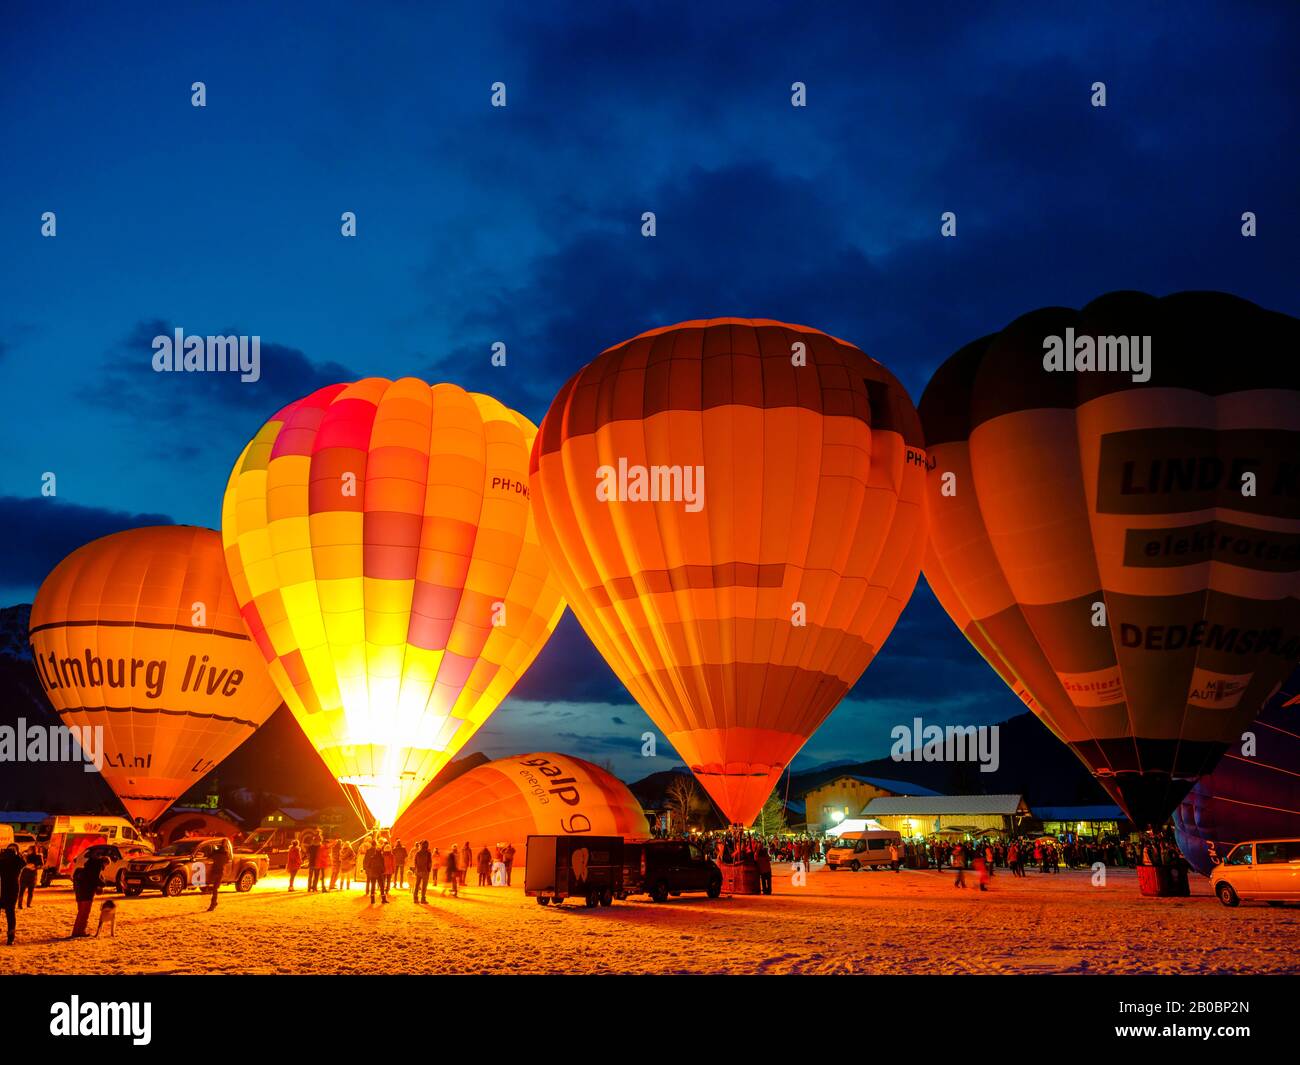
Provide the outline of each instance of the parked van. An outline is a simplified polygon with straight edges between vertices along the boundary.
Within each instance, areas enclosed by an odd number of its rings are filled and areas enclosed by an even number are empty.
[[[154,848],[153,843],[125,818],[102,815],[59,815],[46,819],[38,829],[37,840],[45,849],[45,862],[42,872],[41,886],[47,886],[56,877],[69,878],[79,855],[90,846],[112,844],[152,852]]]
[[[890,868],[892,860],[889,853],[891,841],[898,848],[900,862],[902,854],[902,837],[900,832],[887,830],[844,831],[828,850],[826,855],[827,867],[834,872],[842,867],[855,872],[862,869]]]
[[[1224,906],[1235,907],[1243,900],[1258,899],[1277,906],[1289,901],[1300,902],[1300,839],[1243,842],[1236,845],[1221,863],[1213,867],[1210,874],[1215,893]]]

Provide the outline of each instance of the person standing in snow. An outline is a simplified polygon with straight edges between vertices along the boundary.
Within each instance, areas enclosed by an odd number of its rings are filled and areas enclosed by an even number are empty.
[[[505,870],[505,886],[511,886],[511,882],[513,863],[515,855],[515,849],[512,844],[508,842],[502,854]]]
[[[393,850],[394,860],[394,887],[404,889],[406,885],[406,866],[408,854],[400,839],[396,839]]]
[[[470,869],[474,867],[474,854],[470,843],[467,841],[461,849],[459,859],[459,867],[462,887],[467,886],[467,877]]]
[[[378,846],[372,845],[366,853],[364,860],[364,867],[367,878],[367,889],[370,905],[374,906],[376,893],[380,894],[383,903],[388,903],[387,894],[384,885],[384,857]]]
[[[10,844],[0,855],[0,909],[3,909],[6,923],[6,945],[13,945],[16,925],[15,907],[19,900],[19,885],[24,866],[23,861],[16,844]]]
[[[351,889],[352,885],[356,856],[350,844],[342,841],[339,856],[339,890]]]
[[[212,896],[208,912],[216,910],[218,902],[218,895],[230,856],[230,847],[227,841],[223,840],[222,845],[218,845],[212,855],[210,888]]]
[[[413,901],[419,904],[427,903],[427,891],[429,876],[432,866],[432,857],[427,840],[421,840],[418,845],[413,860],[414,883],[413,896]]]
[[[772,895],[772,871],[770,855],[766,846],[760,842],[753,853],[758,876],[760,893],[766,895]]]
[[[309,833],[307,837],[306,854],[306,862],[308,870],[308,891],[314,893],[317,889],[317,884],[319,876],[317,859],[320,847],[320,843],[315,833]]]
[[[396,869],[396,859],[391,844],[385,844],[382,853],[383,870],[382,875],[382,887],[383,901],[387,903],[389,894],[392,888],[394,874]]]
[[[295,891],[294,882],[302,862],[302,853],[299,841],[296,836],[291,843],[286,857],[286,868],[289,878],[288,891]]]
[[[30,910],[32,904],[34,891],[40,870],[43,865],[43,860],[39,851],[36,847],[32,847],[23,858],[24,864],[19,876],[18,900],[17,905],[19,909],[23,908],[24,902]]]
[[[955,887],[964,889],[966,887],[965,880],[965,871],[966,855],[964,846],[959,843],[952,848],[950,860],[956,871]]]
[[[478,886],[489,886],[492,861],[492,856],[486,845],[479,852],[477,856]]]
[[[451,896],[458,897],[459,874],[458,867],[458,851],[454,844],[449,847],[445,861],[445,880],[446,886],[443,891],[444,897],[447,893],[447,887],[449,887]]]

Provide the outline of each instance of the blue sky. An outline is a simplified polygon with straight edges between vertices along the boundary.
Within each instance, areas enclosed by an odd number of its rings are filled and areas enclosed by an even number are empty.
[[[0,422],[0,602],[25,601],[61,554],[113,529],[164,519],[216,526],[224,480],[243,443],[280,404],[324,383],[370,374],[415,375],[491,392],[538,421],[562,380],[605,347],[651,327],[704,315],[767,316],[813,325],[854,342],[895,371],[916,399],[935,366],[958,347],[1039,305],[1079,305],[1110,289],[1221,288],[1282,311],[1299,313],[1300,9],[1291,4],[1139,5],[929,6],[922,17],[903,4],[681,4],[68,5],[10,0],[0,41],[0,387],[8,412]],[[1019,709],[922,588],[881,657],[804,751],[809,762],[885,753],[889,725],[919,712],[935,720],[998,720]],[[562,732],[569,748],[626,764],[647,723],[569,619],[480,744],[501,755]],[[150,338],[179,326],[190,333],[256,333],[263,341],[263,379],[256,384],[150,371]],[[957,238],[939,237],[941,212],[957,212]],[[357,212],[358,237],[340,236],[341,212]],[[789,106],[793,81],[807,83],[807,108]],[[1240,214],[1257,213],[1259,236],[1242,238]],[[43,211],[57,212],[58,237],[40,236]],[[1092,82],[1106,82],[1108,107],[1090,107]],[[507,343],[508,366],[488,365],[493,342]],[[640,236],[640,216],[656,211],[658,236]],[[506,83],[508,107],[488,106],[495,81]],[[192,82],[206,82],[207,107],[190,106]],[[58,475],[58,496],[39,495],[44,472]]]

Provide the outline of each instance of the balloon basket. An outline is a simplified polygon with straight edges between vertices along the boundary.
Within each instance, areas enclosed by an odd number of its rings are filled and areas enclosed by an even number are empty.
[[[760,895],[760,887],[757,866],[749,863],[718,863],[722,873],[722,889],[724,893],[740,895]]]
[[[1139,865],[1137,869],[1140,892],[1142,896],[1161,897],[1188,897],[1190,893],[1187,871],[1179,866],[1159,866]]]

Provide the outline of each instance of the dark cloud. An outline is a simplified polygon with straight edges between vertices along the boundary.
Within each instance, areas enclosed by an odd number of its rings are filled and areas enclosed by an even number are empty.
[[[227,425],[231,414],[247,416],[253,433],[258,425],[282,406],[323,386],[355,379],[358,375],[337,362],[314,363],[299,349],[263,339],[260,343],[260,375],[258,381],[242,382],[237,372],[158,372],[153,369],[154,338],[173,335],[177,325],[160,318],[138,321],[126,335],[105,353],[106,368],[101,376],[81,389],[78,397],[90,404],[119,411],[149,411],[155,419],[163,419],[172,424],[195,426],[218,420]],[[244,331],[231,327],[209,333],[186,327],[185,335],[239,336]]]
[[[45,577],[63,557],[84,544],[111,533],[142,526],[174,524],[172,517],[161,514],[124,512],[63,502],[56,497],[29,498],[0,496],[0,527],[5,530],[5,550],[0,555],[0,588],[10,590],[10,595],[31,596]]]

